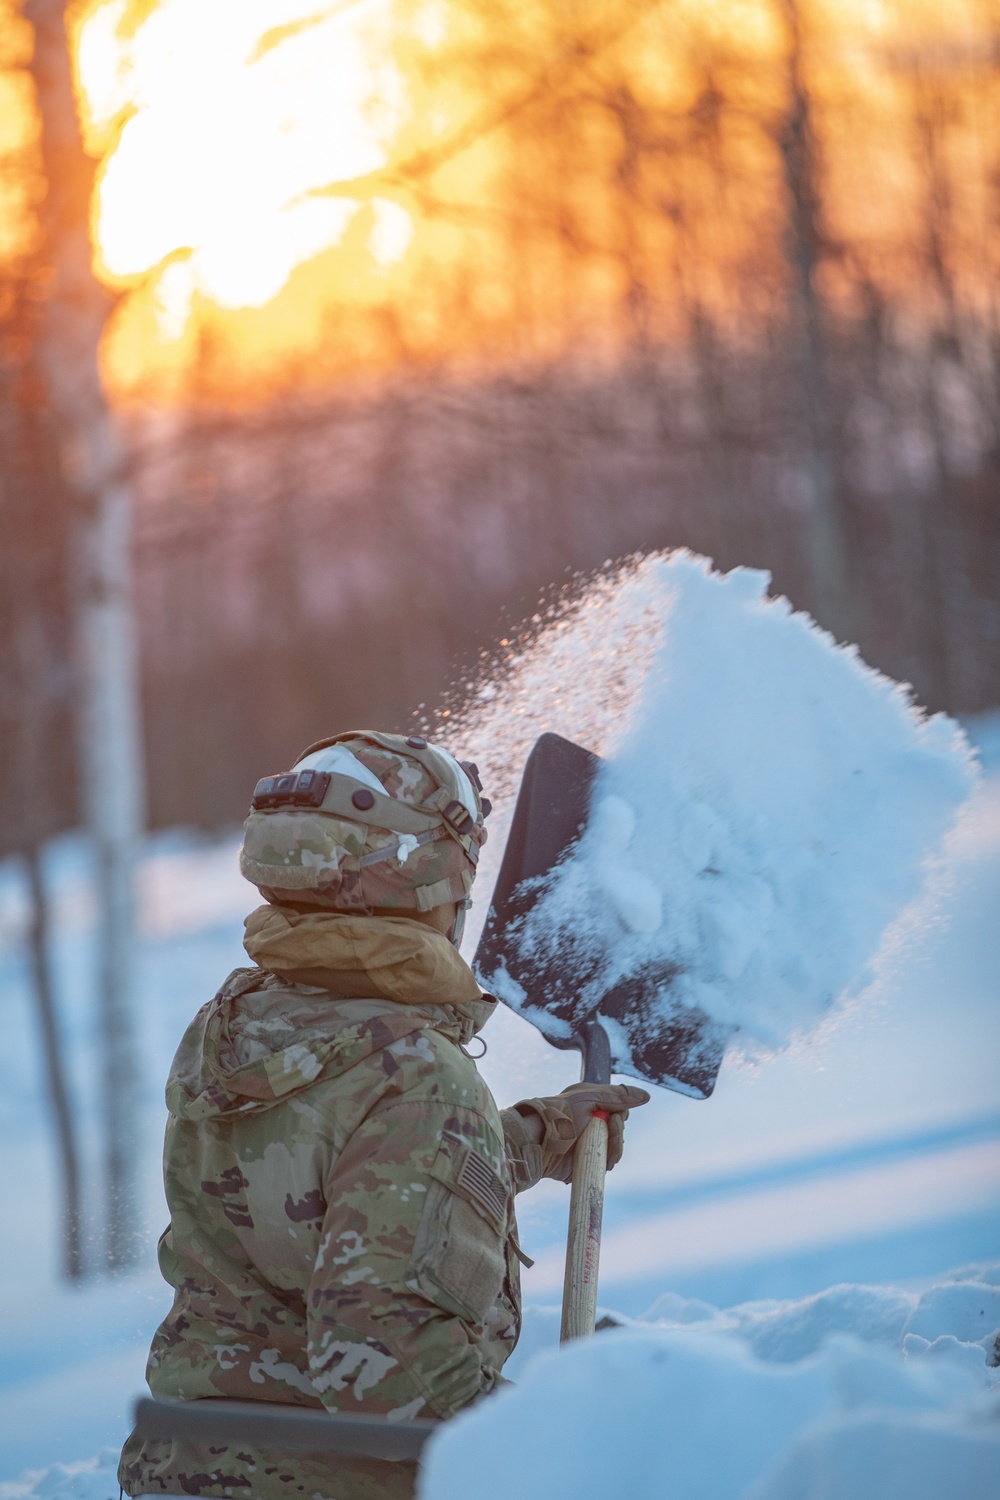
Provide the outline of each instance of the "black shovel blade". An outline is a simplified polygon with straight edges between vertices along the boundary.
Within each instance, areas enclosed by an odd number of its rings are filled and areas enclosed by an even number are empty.
[[[671,1001],[671,989],[677,970],[668,965],[652,965],[629,976],[592,999],[601,959],[568,928],[541,954],[527,950],[520,940],[524,922],[557,865],[566,858],[586,827],[595,780],[602,763],[596,755],[554,733],[542,734],[528,758],[501,867],[472,967],[484,989],[510,990],[500,975],[510,976],[525,994],[512,1008],[534,1023],[557,1048],[580,1048],[593,1020],[608,1019],[613,1070],[653,1082],[695,1098],[707,1098],[712,1092],[729,1035],[702,1013]]]

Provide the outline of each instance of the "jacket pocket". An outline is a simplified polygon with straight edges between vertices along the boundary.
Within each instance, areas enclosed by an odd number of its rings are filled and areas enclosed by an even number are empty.
[[[482,1325],[502,1291],[507,1271],[506,1256],[508,1197],[506,1185],[483,1155],[447,1139],[439,1149],[430,1173],[431,1181],[416,1238],[406,1284],[446,1311],[468,1322]]]

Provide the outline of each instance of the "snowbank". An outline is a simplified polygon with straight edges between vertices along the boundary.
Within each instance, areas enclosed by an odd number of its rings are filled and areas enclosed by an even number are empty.
[[[428,1449],[419,1500],[549,1500],[557,1494],[596,1500],[621,1492],[636,1500],[683,1494],[685,1500],[907,1500],[996,1500],[1000,1470],[1000,1386],[995,1384],[1000,1307],[1000,1265],[962,1270],[921,1295],[901,1289],[843,1286],[797,1303],[755,1303],[724,1312],[666,1294],[643,1319],[559,1350],[542,1352],[530,1363],[522,1383],[449,1423]]]
[[[660,1003],[667,1017],[678,1009],[701,1011],[746,1045],[779,1048],[822,1016],[839,997],[864,983],[887,928],[923,890],[929,866],[974,785],[975,769],[967,741],[953,720],[923,715],[903,688],[871,669],[781,598],[767,598],[768,574],[739,568],[721,576],[703,559],[682,552],[640,564],[646,598],[660,599],[658,650],[649,665],[631,723],[599,776],[589,826],[580,844],[525,922],[521,941],[527,953],[565,952],[570,930],[576,971],[593,976],[580,992],[581,1014],[628,976],[653,971],[665,977]],[[619,1067],[629,1073],[627,1038],[609,1021]],[[490,977],[502,997],[517,1007],[517,988],[504,973]]]
[[[996,1500],[1000,1461],[1000,1274],[999,1264],[964,1268],[922,1293],[895,1287],[840,1286],[799,1302],[751,1302],[725,1311],[666,1292],[643,1317],[559,1350],[556,1308],[526,1309],[519,1383],[446,1425],[427,1451],[417,1500],[554,1500],[606,1500],[611,1493],[637,1500],[893,1500]],[[0,1486],[0,1500],[116,1500],[118,1449],[106,1449],[91,1460],[41,1469]]]
[[[1000,1263],[965,1267],[922,1292],[892,1287],[839,1286],[798,1302],[752,1302],[725,1311],[666,1292],[643,1317],[559,1350],[557,1309],[526,1309],[521,1382],[450,1422],[428,1448],[417,1500],[554,1500],[603,1500],[620,1492],[638,1500],[862,1500],[996,1500],[1000,1470],[1000,1269]],[[0,1486],[0,1500],[116,1500],[117,1450],[106,1449],[91,1461],[51,1466]]]

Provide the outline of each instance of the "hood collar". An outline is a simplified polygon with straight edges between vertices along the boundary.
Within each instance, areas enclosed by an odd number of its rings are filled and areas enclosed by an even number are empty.
[[[246,917],[244,947],[255,964],[293,983],[316,985],[344,998],[386,999],[402,1005],[434,1005],[471,1010],[485,999],[469,967],[445,935],[407,916],[380,917],[343,914],[324,910],[301,911],[278,905],[263,905]]]

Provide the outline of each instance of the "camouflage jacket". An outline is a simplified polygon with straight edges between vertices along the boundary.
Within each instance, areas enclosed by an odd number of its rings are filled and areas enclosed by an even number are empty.
[[[160,1268],[175,1291],[172,1309],[154,1336],[146,1375],[155,1396],[260,1400],[407,1417],[448,1417],[503,1382],[500,1372],[518,1337],[521,1315],[513,1193],[538,1181],[542,1162],[515,1112],[500,1113],[464,1046],[493,1011],[465,963],[444,937],[407,917],[369,918],[264,906],[248,918],[246,946],[260,967],[236,970],[189,1026],[169,1075],[164,1175],[170,1222],[158,1245]],[[345,1458],[284,1457],[253,1448],[143,1440],[133,1433],[124,1447],[119,1476],[126,1493],[359,1500],[412,1494],[414,1465]]]

